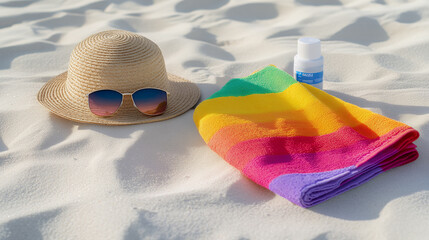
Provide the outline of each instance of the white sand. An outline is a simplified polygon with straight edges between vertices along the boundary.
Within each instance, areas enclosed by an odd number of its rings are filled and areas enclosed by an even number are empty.
[[[428,239],[429,232],[429,2],[425,0],[297,0],[293,1],[235,0],[148,0],[131,2],[119,1],[60,1],[0,0],[0,239],[298,239]],[[74,123],[52,115],[36,101],[36,94],[46,81],[67,69],[69,55],[75,44],[92,34],[106,29],[123,29],[139,33],[159,43],[165,57],[168,71],[198,83],[205,99],[232,78],[244,76],[269,64],[275,64],[291,73],[297,38],[301,36],[321,37],[326,61],[325,86],[328,92],[345,100],[408,124],[420,131],[421,137],[417,142],[421,156],[416,162],[390,171],[357,188],[310,209],[303,209],[251,182],[210,150],[199,136],[192,120],[192,110],[181,116],[164,122],[126,127],[109,127]]]

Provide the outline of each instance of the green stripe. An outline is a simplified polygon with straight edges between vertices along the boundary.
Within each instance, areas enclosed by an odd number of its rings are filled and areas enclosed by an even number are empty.
[[[294,78],[287,73],[273,66],[268,66],[263,69],[247,77],[243,78],[238,78],[232,79],[221,89],[210,97],[208,99],[223,97],[236,96],[246,96],[254,94],[278,93],[283,91],[293,84],[297,82]]]

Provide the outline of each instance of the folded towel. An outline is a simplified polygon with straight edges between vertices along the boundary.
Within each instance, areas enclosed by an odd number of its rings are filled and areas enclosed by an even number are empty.
[[[406,164],[418,158],[416,147],[412,142],[418,138],[419,132],[404,124],[343,101],[305,83],[299,83],[286,73],[273,66],[269,66],[245,78],[232,79],[223,88],[201,103],[194,112],[194,121],[201,135],[210,148],[249,178],[258,184],[302,207],[310,207],[357,186],[386,170]]]

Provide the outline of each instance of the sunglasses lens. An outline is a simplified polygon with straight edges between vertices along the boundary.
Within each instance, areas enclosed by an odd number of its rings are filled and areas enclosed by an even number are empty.
[[[139,111],[147,115],[155,116],[160,115],[164,113],[167,107],[167,94],[165,91],[158,89],[149,88],[145,89],[142,89],[135,92],[132,96],[134,102]]]
[[[122,102],[122,94],[116,91],[110,90],[99,90],[101,91],[97,91],[90,93],[88,97],[89,101],[89,107],[92,113],[98,116],[110,116],[114,114],[118,109],[120,106]]]

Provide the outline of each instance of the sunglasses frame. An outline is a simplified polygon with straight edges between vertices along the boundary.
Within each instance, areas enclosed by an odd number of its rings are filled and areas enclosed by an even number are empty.
[[[154,89],[164,91],[167,95],[167,102],[168,104],[168,99],[170,95],[171,94],[167,91],[163,89],[154,87],[148,87],[144,88],[138,89],[131,93],[122,93],[116,90],[110,89],[102,89],[91,92],[87,94],[86,93],[87,100],[88,98],[87,104],[88,102],[88,107],[92,114],[93,114],[99,117],[110,117],[115,115],[119,110],[122,105],[124,100],[124,96],[131,96],[131,99],[135,108],[141,113],[147,116],[158,116],[164,114],[153,115],[144,113],[139,110],[135,103],[133,97],[132,99],[132,95],[138,91],[146,89]],[[105,116],[101,116],[93,113],[91,110],[89,103],[89,95],[95,92],[102,91],[106,91],[104,90],[114,91],[121,94],[122,96],[121,103],[118,107],[115,112],[110,115]]]

